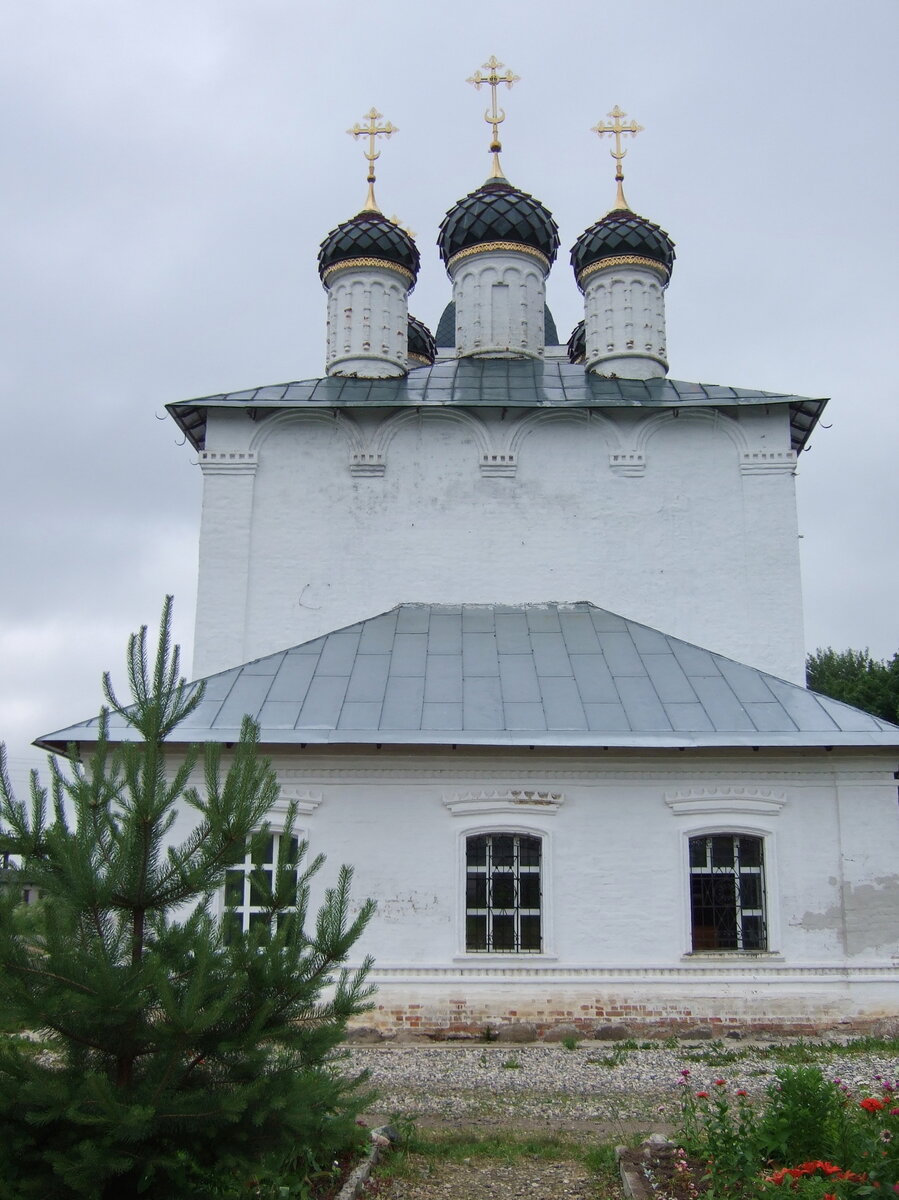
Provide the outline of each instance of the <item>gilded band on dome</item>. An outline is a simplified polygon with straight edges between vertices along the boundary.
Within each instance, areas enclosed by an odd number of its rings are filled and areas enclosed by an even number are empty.
[[[507,241],[493,241],[474,245],[463,249],[453,254],[446,264],[447,270],[463,259],[480,254],[501,251],[508,251],[523,254],[534,259],[542,265],[548,274],[551,264],[550,259],[540,251],[524,243]]]
[[[670,276],[670,271],[665,265],[651,258],[635,255],[618,255],[601,259],[585,267],[577,276],[577,283],[583,289],[584,282],[594,274],[600,271],[618,266],[633,266],[644,267],[652,270],[658,274],[667,282]]]
[[[340,260],[328,266],[322,273],[322,282],[326,283],[337,272],[344,269],[375,268],[389,270],[414,283],[415,275],[405,267],[388,259],[371,257],[358,257]]]

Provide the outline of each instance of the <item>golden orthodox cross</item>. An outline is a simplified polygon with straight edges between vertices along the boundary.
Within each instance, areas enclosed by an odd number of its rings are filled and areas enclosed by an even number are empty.
[[[393,133],[398,132],[398,128],[388,121],[385,125],[378,126],[377,122],[383,115],[373,107],[365,116],[368,120],[368,124],[363,126],[357,123],[346,132],[355,138],[368,137],[368,150],[362,150],[368,162],[368,192],[365,204],[362,211],[380,212],[374,196],[375,170],[374,163],[380,156],[380,152],[376,148],[376,136],[390,137]]]
[[[503,74],[498,73],[504,68],[504,64],[498,61],[494,55],[482,66],[488,74],[483,76],[478,69],[468,80],[478,91],[483,83],[491,87],[491,108],[485,112],[485,120],[492,125],[492,139],[489,150],[493,157],[491,178],[503,178],[499,160],[499,154],[502,148],[499,138],[499,126],[505,119],[505,112],[497,104],[497,88],[504,82],[509,90],[520,79],[509,69]]]
[[[599,122],[591,129],[601,137],[606,134],[612,134],[615,139],[615,149],[609,151],[616,162],[616,178],[617,190],[615,208],[624,209],[629,208],[623,192],[623,176],[622,161],[628,151],[621,149],[621,136],[628,133],[634,136],[644,130],[635,120],[627,124],[622,123],[622,119],[628,115],[616,105],[607,115],[613,119],[612,123],[608,124],[604,121]]]

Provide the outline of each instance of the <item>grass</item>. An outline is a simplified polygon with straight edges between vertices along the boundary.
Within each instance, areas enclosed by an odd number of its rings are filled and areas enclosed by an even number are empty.
[[[509,1165],[530,1161],[547,1163],[558,1162],[579,1162],[593,1175],[598,1195],[617,1195],[621,1187],[613,1145],[586,1146],[578,1139],[562,1134],[530,1134],[498,1129],[482,1135],[467,1131],[422,1131],[407,1122],[396,1148],[376,1169],[376,1177],[385,1180],[430,1174],[442,1164],[457,1164],[469,1161]]]
[[[893,1057],[899,1055],[899,1039],[888,1039],[867,1036],[854,1039],[845,1044],[826,1042],[811,1042],[800,1039],[795,1042],[779,1044],[773,1043],[766,1047],[728,1049],[721,1040],[710,1043],[707,1049],[688,1051],[682,1055],[685,1060],[716,1067],[734,1064],[750,1057],[780,1065],[811,1065],[825,1063],[836,1057],[878,1055]]]

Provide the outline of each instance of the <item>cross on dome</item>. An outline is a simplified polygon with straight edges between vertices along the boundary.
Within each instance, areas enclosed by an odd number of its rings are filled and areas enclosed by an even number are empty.
[[[499,157],[502,147],[499,137],[499,126],[505,119],[505,112],[497,104],[497,88],[504,82],[509,90],[520,78],[509,69],[503,74],[498,73],[506,66],[494,56],[481,66],[490,74],[482,75],[479,69],[466,81],[473,84],[478,91],[483,83],[491,88],[491,108],[485,111],[484,120],[492,126],[492,138],[489,151],[493,156],[493,163],[491,173],[491,178],[503,178]]]
[[[357,139],[364,137],[368,137],[368,149],[362,151],[368,162],[368,193],[362,211],[380,212],[374,194],[375,172],[374,166],[375,162],[380,156],[380,151],[376,149],[376,136],[391,137],[393,133],[398,132],[398,128],[389,121],[384,125],[380,126],[376,123],[383,115],[373,107],[365,116],[368,121],[368,125],[361,125],[357,122],[347,133]]]
[[[635,121],[625,124],[621,120],[628,115],[616,105],[607,115],[614,120],[609,124],[601,120],[591,130],[601,137],[607,134],[614,136],[615,140],[615,148],[609,151],[616,162],[616,178],[617,190],[615,208],[622,209],[629,209],[623,190],[623,176],[622,161],[628,151],[621,147],[621,135],[630,133],[632,137],[645,129]]]

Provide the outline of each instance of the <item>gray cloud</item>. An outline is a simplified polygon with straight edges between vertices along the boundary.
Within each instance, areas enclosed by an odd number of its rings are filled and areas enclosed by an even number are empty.
[[[553,208],[566,246],[612,202],[612,162],[589,128],[617,102],[647,128],[628,148],[627,193],[635,208],[663,224],[677,241],[678,259],[667,302],[673,376],[834,397],[798,475],[809,645],[864,646],[886,656],[899,646],[894,600],[899,584],[894,528],[899,494],[893,459],[899,429],[891,353],[897,328],[894,128],[897,9],[893,0],[869,0],[859,21],[834,0],[759,0],[751,6],[668,0],[457,3],[450,7],[392,0],[375,13],[360,0],[300,5],[284,0],[157,0],[152,4],[29,0],[0,16],[0,236],[2,240],[3,586],[0,590],[0,726],[18,766],[26,763],[30,738],[96,709],[100,671],[120,664],[126,632],[156,617],[164,592],[177,593],[179,635],[189,650],[199,504],[199,476],[172,425],[156,419],[167,401],[322,373],[325,307],[314,264],[318,241],[364,199],[364,160],[344,131],[374,103],[401,128],[379,161],[379,202],[415,229],[425,265],[410,309],[433,327],[450,293],[433,244],[442,213],[488,171],[485,99],[463,81],[492,52],[512,66],[522,81],[505,99],[504,166],[511,179]],[[548,282],[550,303],[563,337],[579,317],[580,300],[563,255]]]

